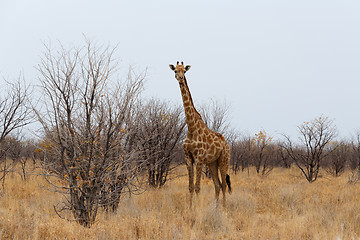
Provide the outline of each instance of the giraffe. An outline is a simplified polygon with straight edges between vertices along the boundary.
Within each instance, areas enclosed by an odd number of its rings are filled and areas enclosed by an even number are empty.
[[[181,92],[188,130],[186,138],[183,144],[185,155],[185,162],[187,167],[189,178],[190,206],[191,208],[192,204],[194,189],[197,195],[200,191],[200,184],[202,169],[204,164],[208,165],[215,188],[215,198],[218,203],[219,197],[220,190],[222,190],[223,196],[223,204],[225,207],[226,198],[225,196],[227,184],[230,194],[231,192],[230,177],[227,173],[229,168],[230,156],[230,148],[223,135],[213,131],[208,128],[197,111],[193,103],[185,75],[186,72],[190,69],[191,65],[184,66],[183,62],[177,62],[176,66],[170,64],[170,69],[175,72],[175,77],[179,84]],[[196,176],[195,187],[194,186],[194,164],[195,166]],[[218,173],[220,170],[221,182]]]

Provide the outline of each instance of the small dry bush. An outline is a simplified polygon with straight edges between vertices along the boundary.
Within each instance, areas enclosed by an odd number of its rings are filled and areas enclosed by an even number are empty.
[[[347,176],[351,173],[346,173],[337,178],[325,174],[314,183],[309,184],[296,168],[290,169],[274,169],[271,175],[264,177],[259,176],[255,173],[255,169],[251,169],[250,174],[242,173],[232,175],[233,195],[227,195],[227,204],[225,208],[216,206],[214,199],[214,189],[212,181],[206,178],[202,179],[201,190],[200,194],[195,197],[193,209],[189,209],[189,197],[187,183],[187,176],[175,179],[161,189],[151,189],[140,195],[125,196],[122,200],[118,212],[111,214],[99,213],[95,223],[91,228],[85,228],[76,223],[60,219],[53,210],[53,206],[61,200],[62,196],[45,190],[46,182],[39,176],[30,176],[28,180],[24,182],[17,174],[9,176],[6,185],[6,193],[0,197],[0,239],[356,239],[360,238],[360,215],[358,211],[360,199],[360,184],[347,184]]]

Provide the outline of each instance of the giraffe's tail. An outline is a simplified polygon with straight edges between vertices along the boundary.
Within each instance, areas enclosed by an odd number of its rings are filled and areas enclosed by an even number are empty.
[[[229,174],[227,174],[226,177],[226,182],[228,186],[229,191],[230,195],[232,192],[230,178]]]

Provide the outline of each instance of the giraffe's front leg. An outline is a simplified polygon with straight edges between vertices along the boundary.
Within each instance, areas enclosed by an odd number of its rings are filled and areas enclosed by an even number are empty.
[[[202,171],[203,167],[203,163],[201,161],[197,161],[196,164],[196,174],[195,191],[197,195],[200,191],[200,184]]]
[[[190,207],[192,206],[192,202],[194,190],[194,171],[193,162],[191,156],[187,154],[185,154],[185,162],[187,167],[189,180],[189,184],[190,200]]]

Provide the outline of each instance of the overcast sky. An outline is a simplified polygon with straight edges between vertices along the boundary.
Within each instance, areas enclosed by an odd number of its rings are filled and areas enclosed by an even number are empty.
[[[226,100],[231,108],[231,121],[233,126],[241,132],[252,134],[262,129],[277,138],[278,133],[296,134],[296,126],[324,114],[334,120],[342,136],[349,136],[353,132],[360,129],[359,93],[360,87],[360,0],[303,0],[299,1],[281,0],[261,0],[207,1],[199,0],[167,1],[105,0],[101,1],[81,0],[63,0],[59,1],[45,0],[0,0],[0,76],[9,79],[15,78],[22,72],[28,82],[36,82],[37,73],[34,68],[38,63],[44,47],[42,42],[61,42],[66,45],[80,46],[84,44],[83,33],[90,39],[101,44],[119,44],[116,55],[121,59],[121,65],[126,69],[129,63],[139,69],[149,68],[145,94],[181,105],[180,89],[168,65],[179,60],[191,65],[191,69],[187,74],[188,83],[196,106],[214,99]]]

